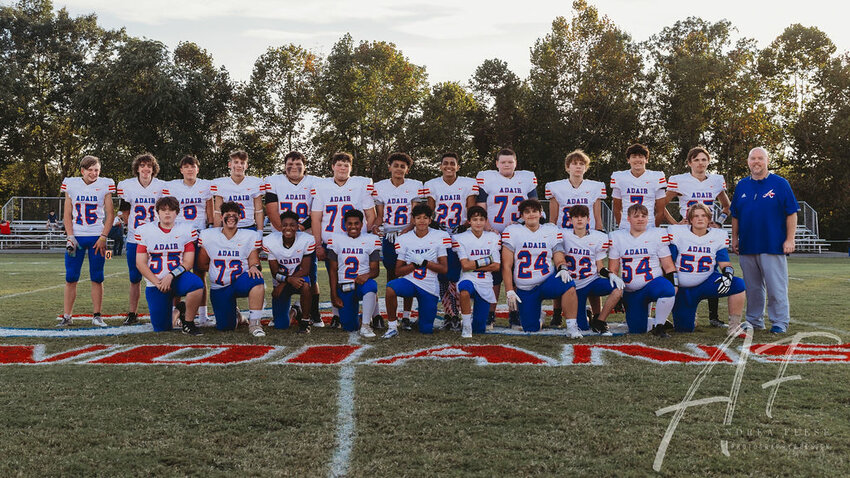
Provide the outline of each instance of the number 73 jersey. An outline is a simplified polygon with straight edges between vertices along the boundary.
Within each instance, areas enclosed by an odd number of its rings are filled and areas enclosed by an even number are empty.
[[[661,228],[652,228],[645,231],[637,237],[633,236],[629,230],[617,230],[610,233],[608,259],[620,259],[621,276],[627,291],[637,291],[654,279],[664,274],[660,265],[660,258],[671,256],[669,245],[670,239],[665,229]]]
[[[535,232],[524,225],[516,224],[508,226],[502,233],[502,246],[512,251],[514,256],[513,273],[513,279],[517,288],[524,290],[529,290],[545,281],[554,271],[553,254],[557,251],[564,252],[563,235],[560,229],[552,223],[541,224]]]
[[[211,289],[219,289],[230,285],[232,281],[248,269],[247,261],[252,251],[256,249],[262,248],[262,242],[258,237],[257,232],[249,229],[238,229],[232,238],[228,239],[222,232],[222,228],[209,228],[200,232],[199,241],[199,246],[206,250],[210,260],[208,275]]]

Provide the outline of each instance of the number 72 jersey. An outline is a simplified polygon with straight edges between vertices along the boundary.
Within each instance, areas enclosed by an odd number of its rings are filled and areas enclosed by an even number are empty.
[[[229,239],[221,232],[221,228],[209,228],[200,232],[199,241],[199,246],[205,250],[210,260],[208,275],[211,289],[219,289],[229,286],[231,282],[248,269],[247,261],[252,251],[256,249],[262,248],[262,242],[258,237],[257,232],[247,229],[238,229],[233,237]]]
[[[660,258],[672,256],[669,247],[670,239],[665,229],[661,228],[652,228],[645,231],[637,237],[632,236],[629,230],[622,229],[614,231],[610,234],[609,249],[609,259],[620,259],[621,275],[627,291],[637,291],[654,279],[664,274],[660,265]]]

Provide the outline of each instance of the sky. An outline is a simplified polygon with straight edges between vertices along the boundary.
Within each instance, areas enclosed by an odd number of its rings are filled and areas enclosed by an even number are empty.
[[[249,79],[255,61],[267,48],[294,43],[325,56],[344,33],[351,33],[355,42],[380,40],[394,43],[412,63],[426,67],[430,83],[449,81],[467,82],[479,64],[490,58],[502,58],[519,77],[526,77],[530,67],[530,48],[550,30],[553,18],[572,15],[572,0],[532,0],[509,1],[497,0],[276,0],[53,0],[56,9],[64,7],[73,15],[96,13],[101,26],[111,29],[125,27],[130,35],[162,41],[172,49],[181,41],[192,41],[208,51],[218,65],[224,65],[235,80],[245,81]],[[727,19],[737,28],[739,37],[754,38],[760,47],[765,47],[792,23],[818,27],[830,37],[840,52],[850,51],[850,29],[846,28],[847,6],[843,11],[838,0],[806,0],[802,9],[798,0],[751,1],[739,0],[689,1],[685,0],[590,0],[591,4],[637,41],[642,41],[677,21],[693,15],[711,21]]]

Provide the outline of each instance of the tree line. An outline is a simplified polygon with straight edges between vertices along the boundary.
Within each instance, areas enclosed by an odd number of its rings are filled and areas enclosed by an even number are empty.
[[[186,41],[170,51],[163,43],[100,27],[95,14],[73,17],[63,8],[55,12],[51,0],[23,0],[0,9],[0,199],[15,195],[56,195],[63,177],[75,175],[79,159],[87,153],[103,158],[103,174],[119,180],[128,176],[133,156],[151,151],[163,165],[162,178],[178,176],[176,162],[184,153],[198,156],[205,178],[225,175],[228,152],[240,148],[249,152],[254,175],[278,173],[285,152],[298,149],[308,155],[311,171],[324,175],[327,159],[336,151],[349,151],[355,158],[354,173],[378,179],[388,177],[384,161],[392,151],[405,151],[417,160],[411,176],[424,180],[435,176],[442,151],[457,151],[463,160],[461,173],[469,175],[492,166],[492,154],[505,145],[517,150],[521,168],[535,171],[541,183],[564,177],[563,158],[568,151],[581,147],[593,160],[587,177],[605,181],[613,171],[627,168],[623,150],[634,141],[651,147],[650,168],[673,174],[686,171],[685,154],[694,145],[704,145],[713,154],[714,170],[725,175],[730,188],[747,173],[747,150],[761,145],[771,152],[772,168],[789,178],[798,196],[820,211],[822,235],[836,239],[850,236],[850,78],[850,54],[839,51],[826,34],[815,27],[792,24],[763,50],[750,38],[739,38],[732,23],[689,17],[661,30],[644,42],[637,42],[585,0],[574,0],[570,17],[555,17],[549,32],[530,47],[531,72],[522,79],[500,59],[486,59],[466,82],[428,83],[426,69],[412,62],[392,42],[355,40],[346,33],[325,57],[295,44],[271,47],[257,59],[248,81],[238,82],[199,45]]]

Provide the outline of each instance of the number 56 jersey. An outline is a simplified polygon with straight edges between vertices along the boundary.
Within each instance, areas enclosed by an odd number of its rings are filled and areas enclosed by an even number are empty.
[[[247,260],[253,250],[262,248],[262,242],[258,237],[256,231],[245,229],[238,229],[232,238],[228,239],[222,232],[222,228],[209,228],[200,232],[199,241],[199,246],[206,250],[210,260],[210,264],[208,273],[211,289],[219,289],[230,285],[232,281],[248,269]]]
[[[664,274],[660,265],[660,258],[672,256],[669,247],[670,239],[665,229],[661,228],[648,229],[635,238],[629,230],[617,230],[610,233],[609,259],[619,259],[626,292],[638,290],[654,279]]]
[[[529,290],[542,283],[554,272],[553,254],[557,251],[563,252],[563,236],[561,230],[552,223],[541,224],[535,232],[524,225],[516,224],[508,226],[503,232],[501,239],[503,247],[512,251],[514,256],[513,273],[513,279],[517,288],[524,290]]]
[[[729,244],[728,235],[724,229],[718,229],[710,228],[704,236],[698,236],[693,233],[688,225],[675,225],[668,228],[668,235],[671,241],[671,246],[675,247],[677,254],[674,260],[677,268],[680,287],[694,287],[701,284],[713,273],[719,261],[729,261],[727,249]]]

